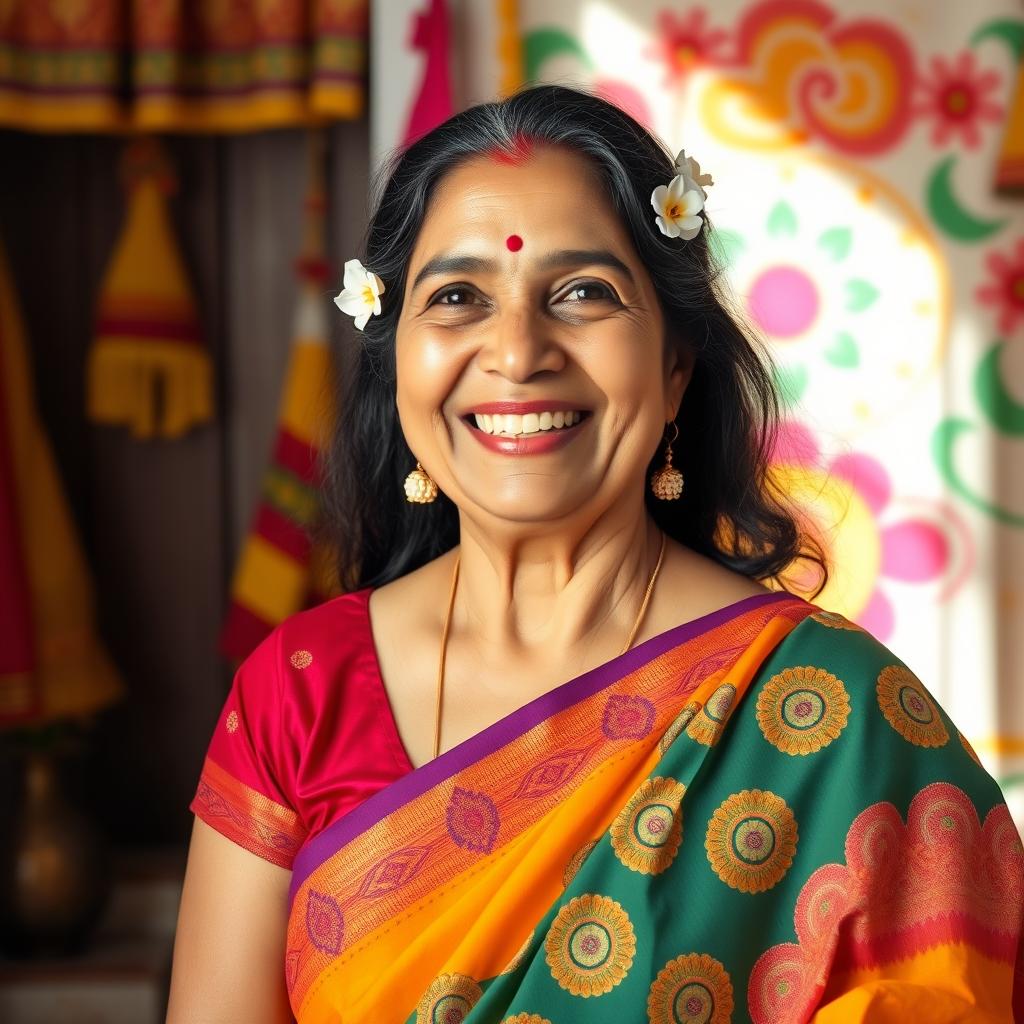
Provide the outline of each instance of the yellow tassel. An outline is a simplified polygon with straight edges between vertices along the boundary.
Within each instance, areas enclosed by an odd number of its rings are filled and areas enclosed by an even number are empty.
[[[109,340],[100,339],[89,352],[87,370],[88,415],[92,420],[112,425],[127,425],[138,439],[157,435],[167,438],[179,437],[194,426],[211,418],[213,413],[213,378],[211,362],[206,352],[198,347],[180,344],[118,338]]]
[[[125,223],[111,257],[97,302],[96,337],[87,359],[87,412],[97,422],[128,426],[137,438],[180,436],[195,425],[213,417],[213,363],[202,340],[196,306],[183,259],[176,244],[166,199],[173,186],[172,170],[156,139],[140,138],[127,147],[122,163],[122,175],[129,190]]]

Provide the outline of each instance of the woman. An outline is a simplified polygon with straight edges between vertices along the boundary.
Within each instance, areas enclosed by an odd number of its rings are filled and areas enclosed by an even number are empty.
[[[602,99],[547,85],[461,113],[395,158],[368,234],[365,265],[351,261],[339,304],[365,333],[340,422],[328,491],[347,594],[286,620],[240,667],[203,767],[177,936],[169,1020],[272,1021],[328,1022],[939,1021],[1010,1021],[1024,898],[1024,853],[998,788],[923,684],[896,655],[855,624],[781,588],[786,570],[801,559],[825,563],[766,472],[778,413],[769,370],[720,298],[702,205],[712,178],[682,152],[676,163],[640,125]]]

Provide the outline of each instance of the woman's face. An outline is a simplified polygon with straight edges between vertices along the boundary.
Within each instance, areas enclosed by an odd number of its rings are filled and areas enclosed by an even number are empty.
[[[438,184],[412,255],[397,333],[397,402],[402,428],[411,449],[437,484],[463,511],[484,512],[513,522],[545,522],[600,513],[622,499],[642,494],[646,467],[682,398],[693,364],[678,365],[674,345],[665,345],[665,328],[652,282],[589,163],[561,148],[542,146],[518,163],[477,156],[451,172]]]

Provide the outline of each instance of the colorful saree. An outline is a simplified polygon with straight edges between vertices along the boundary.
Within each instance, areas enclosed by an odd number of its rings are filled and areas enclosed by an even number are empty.
[[[567,1024],[578,1021],[639,1022],[1005,1022],[1021,1009],[1020,941],[1024,908],[1024,850],[999,789],[924,684],[880,642],[848,620],[787,594],[766,594],[668,631],[533,701],[431,762],[394,780],[301,844],[293,861],[285,972],[293,1010],[300,1024],[384,1022]]]

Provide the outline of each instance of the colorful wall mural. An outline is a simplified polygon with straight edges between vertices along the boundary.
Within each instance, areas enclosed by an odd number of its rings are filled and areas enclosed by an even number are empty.
[[[1020,88],[1024,14],[1012,0],[942,5],[894,0],[828,4],[817,0],[719,0],[714,5],[617,0],[475,4],[448,3],[449,66],[456,108],[502,94],[521,80],[586,85],[627,109],[659,134],[673,154],[683,147],[715,176],[706,205],[715,243],[728,262],[728,287],[736,311],[769,345],[786,409],[786,426],[775,452],[777,471],[816,523],[836,566],[817,603],[850,616],[881,639],[929,686],[1002,784],[1020,826],[1024,822],[1024,197],[1009,186],[1008,126]],[[404,140],[436,53],[423,46],[426,21],[445,5],[401,1],[374,5],[375,26],[386,17],[394,31],[374,31],[372,95],[372,146],[378,159]]]

